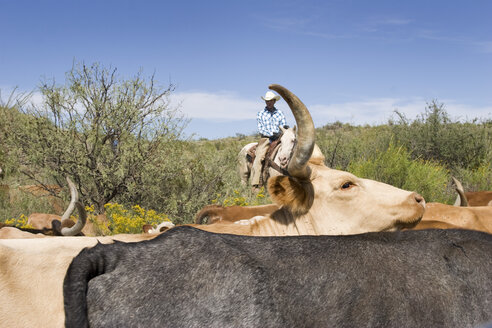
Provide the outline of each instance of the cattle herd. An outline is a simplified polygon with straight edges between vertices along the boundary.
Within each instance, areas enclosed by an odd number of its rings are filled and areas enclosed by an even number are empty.
[[[315,143],[315,128],[308,109],[293,93],[278,84],[269,88],[278,92],[291,108],[297,124],[297,140],[284,174],[270,177],[266,184],[273,204],[255,207],[230,207],[208,206],[198,213],[194,224],[175,227],[168,222],[156,227],[144,227],[146,233],[109,236],[83,236],[86,215],[73,183],[68,179],[72,200],[63,217],[45,218],[46,223],[33,231],[22,231],[13,227],[0,228],[0,326],[5,327],[474,327],[486,327],[492,320],[492,192],[467,193],[455,180],[458,197],[455,206],[436,203],[427,203],[419,194],[324,166],[324,156]],[[75,224],[67,219],[75,208],[79,209],[79,219]]]

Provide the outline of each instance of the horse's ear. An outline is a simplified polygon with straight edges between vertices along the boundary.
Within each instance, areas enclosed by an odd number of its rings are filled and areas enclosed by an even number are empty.
[[[286,130],[281,124],[279,127],[282,133],[284,133]]]
[[[294,132],[296,132],[296,128],[295,124],[293,128]]]

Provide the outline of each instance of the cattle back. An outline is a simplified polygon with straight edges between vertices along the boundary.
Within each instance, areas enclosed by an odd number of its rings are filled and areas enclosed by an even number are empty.
[[[492,260],[492,235],[474,231],[454,230],[433,230],[375,233],[345,236],[252,237],[211,233],[188,227],[178,227],[150,241],[131,244],[119,243],[97,246],[82,251],[72,262],[64,282],[66,324],[70,327],[136,326],[149,327],[231,327],[473,327],[492,320]]]

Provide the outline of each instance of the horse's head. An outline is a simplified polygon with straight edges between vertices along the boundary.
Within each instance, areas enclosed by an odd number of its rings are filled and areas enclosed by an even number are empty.
[[[286,169],[290,159],[292,155],[292,152],[296,143],[296,127],[290,128],[284,128],[283,126],[279,126],[282,133],[280,140],[281,141],[279,150],[277,154],[278,160],[279,160],[279,164],[281,168]]]

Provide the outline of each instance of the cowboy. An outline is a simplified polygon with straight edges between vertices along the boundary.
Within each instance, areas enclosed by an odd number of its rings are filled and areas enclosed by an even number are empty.
[[[262,167],[262,163],[271,142],[276,140],[280,135],[280,131],[279,126],[283,126],[286,125],[286,121],[285,116],[281,110],[275,108],[275,102],[279,100],[281,96],[275,95],[272,91],[268,91],[262,99],[266,102],[266,107],[257,113],[257,119],[258,131],[261,136],[257,146],[255,160],[254,160],[251,172],[251,185],[257,190],[260,186],[260,180]]]

